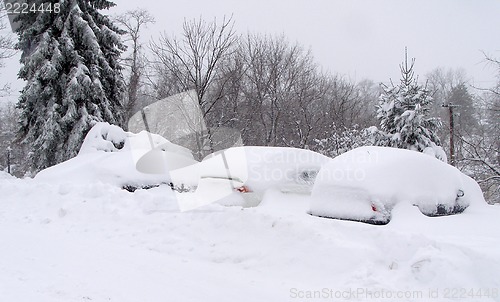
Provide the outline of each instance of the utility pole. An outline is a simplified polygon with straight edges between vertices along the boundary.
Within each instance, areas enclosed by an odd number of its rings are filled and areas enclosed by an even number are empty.
[[[450,156],[449,154],[450,160],[450,164],[455,167],[455,158],[454,137],[454,118],[453,109],[459,105],[454,105],[451,103],[447,103],[449,104],[443,104],[442,107],[447,108],[448,108],[449,114],[449,127],[450,137],[449,141],[450,147]]]
[[[7,163],[8,173],[11,174],[11,150],[12,150],[10,146],[8,147],[7,148]]]

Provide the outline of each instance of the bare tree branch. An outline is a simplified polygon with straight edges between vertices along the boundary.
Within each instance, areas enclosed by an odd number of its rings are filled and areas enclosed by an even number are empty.
[[[126,33],[126,40],[124,40],[130,44],[131,52],[127,57],[123,58],[123,65],[129,68],[130,73],[127,82],[128,89],[127,90],[128,97],[125,105],[126,115],[127,119],[131,117],[135,112],[138,100],[138,95],[141,84],[141,79],[145,71],[145,66],[146,60],[143,53],[141,38],[141,31],[149,24],[155,23],[155,19],[147,10],[138,8],[118,16],[115,19],[118,24],[123,27]]]

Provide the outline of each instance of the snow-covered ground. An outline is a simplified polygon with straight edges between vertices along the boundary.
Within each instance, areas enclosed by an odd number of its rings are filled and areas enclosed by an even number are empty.
[[[211,204],[186,212],[180,212],[175,193],[166,185],[131,193],[119,187],[126,181],[138,179],[142,182],[159,180],[135,174],[117,179],[112,173],[128,171],[131,162],[118,159],[126,152],[105,152],[97,147],[94,153],[84,152],[75,159],[45,171],[33,179],[17,179],[0,172],[0,301],[30,302],[75,301],[161,302],[170,301],[413,301],[500,301],[500,207],[487,205],[479,200],[459,215],[440,217],[427,217],[408,203],[395,204],[391,223],[383,226],[309,216],[310,195],[286,193],[268,187],[259,206],[248,208]]]

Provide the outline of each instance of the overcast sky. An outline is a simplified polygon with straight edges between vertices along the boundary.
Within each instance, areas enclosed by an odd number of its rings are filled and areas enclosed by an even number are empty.
[[[422,78],[435,67],[454,68],[462,67],[478,86],[494,86],[496,70],[484,62],[482,51],[500,58],[500,0],[314,0],[258,0],[248,1],[226,0],[184,0],[180,1],[136,0],[115,0],[117,6],[107,13],[116,14],[139,7],[149,10],[158,21],[148,29],[144,38],[145,42],[151,38],[157,38],[162,31],[168,34],[180,34],[183,20],[202,17],[208,20],[233,15],[236,29],[239,33],[251,32],[256,33],[283,34],[291,40],[311,49],[317,63],[327,70],[338,73],[357,81],[367,78],[379,82],[386,82],[391,78],[395,80],[399,78],[399,64],[404,58],[404,47],[408,47],[409,56],[416,58],[415,72]],[[2,73],[1,82],[11,81],[17,70],[16,57]],[[14,83],[15,87],[21,88],[23,83]]]

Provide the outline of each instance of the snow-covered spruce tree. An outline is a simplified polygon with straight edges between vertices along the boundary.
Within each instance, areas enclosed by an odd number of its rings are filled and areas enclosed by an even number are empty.
[[[39,11],[20,15],[19,41],[18,48],[22,51],[20,77],[27,82],[22,91],[18,104],[21,111],[19,136],[29,149],[29,160],[33,171],[40,170],[68,159],[76,155],[87,132],[97,122],[103,121],[120,125],[124,124],[122,102],[125,88],[118,58],[125,48],[121,41],[121,32],[109,19],[97,11],[114,6],[113,2],[102,0],[91,1],[79,0],[61,0],[57,1],[37,0],[29,3],[35,3],[37,8],[43,3],[47,10],[43,12]]]
[[[383,92],[379,99],[379,103],[377,106],[377,117],[380,123],[380,130],[373,127],[367,130],[372,133],[375,145],[408,149],[426,153],[433,155],[437,158],[446,162],[446,156],[443,150],[440,146],[440,140],[436,133],[437,129],[441,126],[441,122],[439,118],[429,117],[430,108],[433,100],[428,89],[424,86],[420,85],[415,77],[413,70],[415,59],[412,59],[411,64],[408,64],[407,56],[405,53],[405,62],[400,65],[401,73],[402,77],[399,85],[395,86],[392,82],[390,87],[382,84]]]

